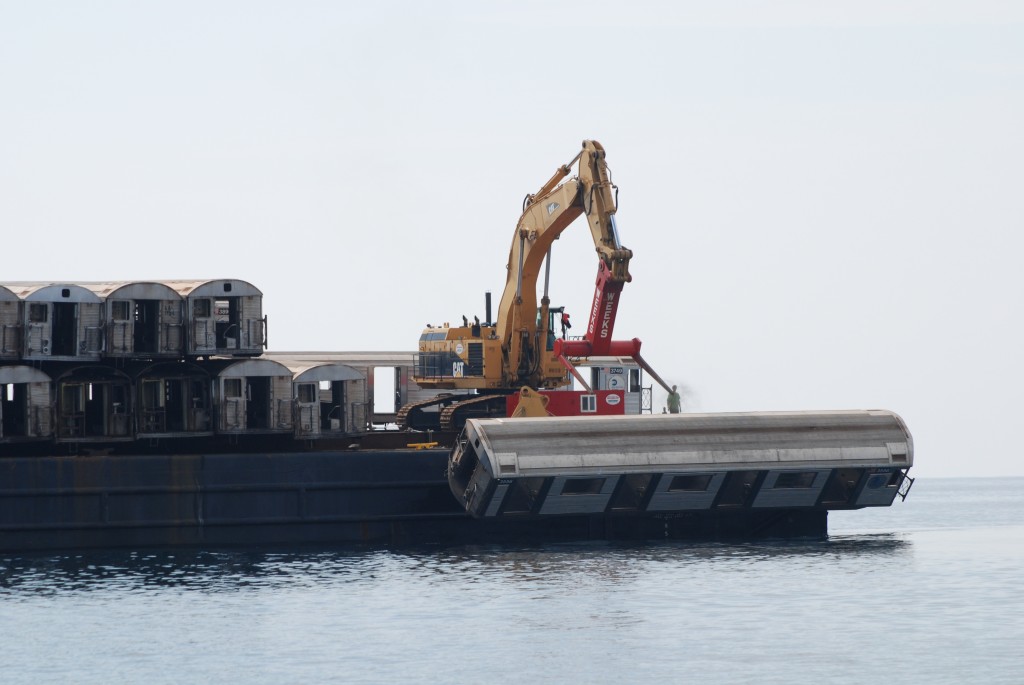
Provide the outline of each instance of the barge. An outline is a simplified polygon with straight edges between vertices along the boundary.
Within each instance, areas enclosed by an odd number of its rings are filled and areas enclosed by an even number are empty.
[[[261,291],[243,280],[204,281],[2,284],[0,297],[0,551],[122,547],[371,543],[404,544],[604,539],[824,537],[830,510],[890,505],[909,490],[914,443],[902,421],[892,412],[799,412],[787,414],[655,415],[642,370],[626,358],[591,358],[588,390],[571,396],[585,406],[604,407],[618,416],[469,419],[461,430],[403,430],[394,425],[401,407],[431,396],[414,381],[419,361],[415,352],[267,353]]]

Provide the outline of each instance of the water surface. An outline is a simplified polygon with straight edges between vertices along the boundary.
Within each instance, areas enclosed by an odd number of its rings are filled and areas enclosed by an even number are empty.
[[[530,547],[458,547],[417,549],[126,551],[0,557],[0,647],[6,683],[393,682],[463,683],[630,682],[798,683],[1020,683],[1024,665],[1024,480],[919,480],[907,501],[886,509],[832,514],[828,541],[733,544],[577,544]]]

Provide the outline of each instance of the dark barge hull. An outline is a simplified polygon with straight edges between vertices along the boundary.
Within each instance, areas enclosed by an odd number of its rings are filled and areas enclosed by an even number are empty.
[[[608,539],[614,540],[826,537],[827,511],[819,508],[777,509],[735,508],[659,515],[616,513],[479,520],[470,517],[451,493],[446,475],[448,449],[380,449],[192,454],[124,454],[81,456],[8,456],[0,459],[0,551],[173,546],[204,547],[355,543],[405,545]]]

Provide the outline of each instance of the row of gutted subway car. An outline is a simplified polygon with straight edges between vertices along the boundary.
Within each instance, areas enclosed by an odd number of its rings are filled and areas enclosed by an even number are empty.
[[[263,352],[266,340],[266,320],[262,313],[262,293],[248,282],[228,279],[204,281],[172,280],[168,281],[89,283],[60,283],[44,282],[0,284],[0,360],[47,361],[94,361],[102,359],[171,359],[205,357],[214,355],[257,356]]]
[[[242,280],[96,283],[0,283],[0,552],[83,548],[367,542],[412,542],[504,539],[509,533],[530,535],[553,528],[534,524],[478,525],[452,495],[445,474],[451,436],[374,429],[394,426],[395,407],[374,412],[374,376],[394,374],[386,392],[396,405],[423,392],[410,380],[415,352],[320,352],[264,353],[267,330],[260,291]],[[590,522],[574,520],[553,527],[569,538],[586,537]]]
[[[267,321],[262,312],[262,293],[249,282],[233,279],[214,280],[93,283],[0,283],[0,455],[52,454],[54,442],[64,445],[61,451],[90,453],[101,447],[108,453],[166,449],[166,439],[193,439],[207,449],[213,445],[210,436],[230,436],[235,447],[249,435],[264,443],[274,435],[293,440],[340,437],[364,429],[372,419],[365,401],[367,371],[336,361],[260,358],[266,343]]]

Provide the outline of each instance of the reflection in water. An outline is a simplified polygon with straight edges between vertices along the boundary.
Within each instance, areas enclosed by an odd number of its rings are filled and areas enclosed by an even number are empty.
[[[702,543],[619,544],[615,543],[551,544],[540,546],[467,546],[423,549],[331,551],[105,551],[59,555],[0,556],[0,597],[13,598],[20,594],[51,595],[102,590],[134,593],[169,588],[218,593],[263,588],[371,583],[382,577],[402,576],[437,582],[452,578],[463,584],[495,582],[496,578],[506,585],[560,583],[567,577],[584,578],[611,584],[623,584],[660,566],[713,568],[720,572],[756,569],[759,564],[787,561],[808,564],[867,556],[888,557],[910,553],[913,543],[894,534],[837,536],[825,541],[778,541],[740,544]]]
[[[124,552],[108,551],[46,556],[0,557],[0,586],[6,594],[12,591],[28,591],[48,593],[85,591],[115,587],[125,592],[146,591],[164,587],[211,591],[240,591],[250,587],[269,587],[301,577],[331,576],[336,582],[349,578],[362,577],[373,554],[247,552],[243,551],[180,551]]]
[[[1018,482],[983,484],[991,491],[950,508],[943,503],[979,489],[975,482],[915,486],[916,504],[883,512],[888,518],[909,515],[901,525],[879,517],[875,523],[837,525],[830,540],[734,544],[669,542],[403,548],[119,551],[0,557],[0,631],[4,636],[4,683],[70,682],[101,685],[112,682],[381,683],[564,682],[864,683],[968,682],[982,672],[986,682],[1020,683],[1019,645],[1024,613],[1022,503],[1006,494],[1024,490]],[[865,534],[882,528],[901,533]]]

